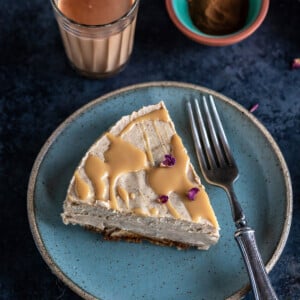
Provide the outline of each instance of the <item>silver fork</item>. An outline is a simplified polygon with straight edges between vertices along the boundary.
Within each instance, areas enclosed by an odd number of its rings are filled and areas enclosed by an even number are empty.
[[[210,94],[208,102],[204,95],[201,107],[197,99],[194,100],[194,104],[187,102],[187,108],[190,121],[195,148],[202,173],[207,182],[213,185],[219,186],[225,190],[230,201],[232,216],[236,227],[235,238],[239,246],[246,265],[255,298],[261,300],[270,300],[278,299],[270,282],[257,246],[255,237],[254,230],[248,226],[245,216],[234,192],[233,185],[239,175],[238,169],[230,149],[223,127],[212,96]]]

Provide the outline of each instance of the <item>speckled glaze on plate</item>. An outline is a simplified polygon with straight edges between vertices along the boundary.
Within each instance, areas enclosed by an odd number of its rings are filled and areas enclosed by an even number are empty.
[[[271,136],[256,118],[245,109],[232,100],[211,90],[190,84],[171,82],[154,82],[127,87],[103,96],[89,103],[77,111],[61,124],[45,143],[38,156],[33,167],[28,188],[28,213],[31,229],[37,246],[42,256],[53,272],[66,284],[83,298],[112,300],[123,299],[222,299],[230,297],[237,299],[246,293],[248,282],[246,271],[237,245],[233,236],[235,230],[227,197],[222,189],[205,184],[221,227],[221,237],[218,243],[208,251],[200,251],[193,249],[179,251],[174,248],[156,246],[149,243],[136,244],[104,241],[99,234],[89,232],[78,226],[64,226],[61,220],[60,214],[68,185],[75,168],[85,152],[94,141],[98,137],[121,117],[143,106],[164,100],[195,166],[199,173],[189,130],[189,126],[184,104],[188,99],[210,93],[214,96],[240,171],[240,179],[235,183],[236,192],[250,224],[256,231],[257,242],[268,271],[274,266],[284,248],[290,227],[292,211],[292,194],[289,173],[282,154]]]

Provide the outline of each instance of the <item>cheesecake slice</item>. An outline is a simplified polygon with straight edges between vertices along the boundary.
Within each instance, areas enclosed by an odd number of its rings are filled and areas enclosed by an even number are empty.
[[[123,239],[137,242],[143,240],[148,240],[156,244],[174,246],[185,248],[192,246],[202,249],[207,249],[219,240],[219,226],[205,189],[191,164],[187,153],[163,102],[160,103],[144,107],[138,111],[122,118],[93,144],[82,159],[71,180],[63,207],[62,219],[65,224],[77,224],[102,233],[106,239],[113,240]]]

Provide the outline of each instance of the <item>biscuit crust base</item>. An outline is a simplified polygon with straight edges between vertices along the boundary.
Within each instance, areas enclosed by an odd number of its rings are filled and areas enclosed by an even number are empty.
[[[90,231],[96,232],[102,234],[105,240],[114,241],[118,241],[123,240],[127,242],[136,243],[142,243],[142,241],[147,241],[152,243],[156,245],[164,246],[175,247],[180,250],[184,250],[189,248],[193,246],[191,245],[165,239],[160,239],[150,238],[133,233],[128,231],[123,231],[122,229],[122,234],[118,234],[121,232],[117,229],[106,229],[102,230],[98,228],[88,225],[86,225],[83,227]],[[198,249],[204,249],[202,250],[208,249],[205,247],[197,246]]]

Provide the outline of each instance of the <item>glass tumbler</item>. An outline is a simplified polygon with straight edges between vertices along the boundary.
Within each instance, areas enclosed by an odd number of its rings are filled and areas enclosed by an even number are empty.
[[[66,17],[60,10],[58,6],[58,0],[51,0],[52,5],[59,28],[66,54],[73,68],[82,75],[94,78],[102,78],[109,77],[121,71],[126,65],[129,59],[133,49],[136,21],[139,4],[139,0],[135,0],[128,12],[120,18],[107,24],[95,25],[86,25],[78,23]]]

